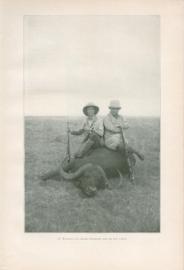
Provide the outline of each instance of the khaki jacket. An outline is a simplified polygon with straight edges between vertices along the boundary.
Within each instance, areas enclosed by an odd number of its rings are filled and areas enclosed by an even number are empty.
[[[104,133],[104,129],[103,120],[98,118],[95,116],[91,121],[87,116],[86,118],[82,123],[81,127],[77,130],[76,131],[72,131],[71,134],[76,135],[84,135],[85,138],[89,133],[93,131],[97,133],[99,136],[103,137]]]
[[[122,136],[118,126],[122,127],[122,129],[126,129],[128,128],[128,124],[126,120],[120,115],[116,118],[110,113],[104,118],[104,137],[105,145],[109,148],[114,150],[117,149],[118,145],[120,145],[122,142]]]

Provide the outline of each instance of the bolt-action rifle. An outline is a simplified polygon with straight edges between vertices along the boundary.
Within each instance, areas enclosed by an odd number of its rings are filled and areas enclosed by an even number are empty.
[[[69,163],[71,159],[70,142],[70,133],[69,122],[67,119],[67,143],[66,156]]]

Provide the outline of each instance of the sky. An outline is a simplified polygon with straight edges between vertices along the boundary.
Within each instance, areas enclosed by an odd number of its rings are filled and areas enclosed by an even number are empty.
[[[82,114],[82,107],[89,102],[95,102],[100,108],[99,114],[103,115],[108,113],[108,106],[111,99],[119,99],[122,105],[122,113],[132,116],[160,116],[160,25],[159,16],[131,15],[126,16],[96,15],[34,16],[24,16],[24,73],[25,115],[68,115],[77,116]]]

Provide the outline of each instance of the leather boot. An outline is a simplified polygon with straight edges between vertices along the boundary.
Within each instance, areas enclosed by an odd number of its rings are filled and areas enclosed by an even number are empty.
[[[142,162],[144,159],[144,155],[137,151],[133,149],[133,152],[136,156],[137,154],[137,156]]]
[[[39,176],[40,179],[44,181],[48,180],[49,179],[53,179],[51,178],[55,179],[60,180],[60,174],[59,169],[55,169],[57,170],[53,170]]]
[[[128,157],[127,161],[128,171],[128,175],[131,183],[134,184],[135,184],[135,182],[134,171],[131,163]],[[123,157],[124,155],[125,157],[125,147],[123,145],[119,145],[118,148],[118,152],[119,150]],[[131,148],[127,146],[128,153],[133,153],[132,148],[130,149]]]

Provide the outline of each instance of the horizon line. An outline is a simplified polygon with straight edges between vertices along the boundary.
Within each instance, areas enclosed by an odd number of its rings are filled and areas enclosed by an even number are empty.
[[[47,115],[37,114],[38,115],[30,114],[24,114],[24,117],[85,117],[85,115],[57,115],[59,114],[55,115],[50,115],[52,114]],[[124,114],[125,117],[151,117],[160,118],[160,115],[132,115]],[[107,114],[103,115],[99,115],[97,116],[105,117]]]

